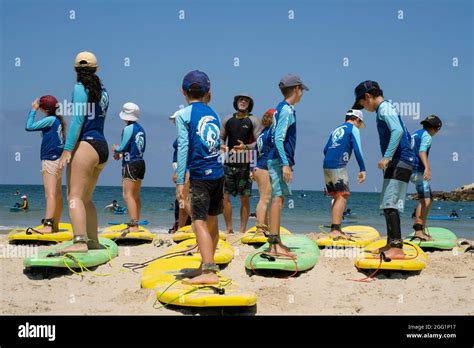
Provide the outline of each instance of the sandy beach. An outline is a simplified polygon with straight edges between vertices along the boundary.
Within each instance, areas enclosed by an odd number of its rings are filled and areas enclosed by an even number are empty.
[[[374,282],[366,283],[356,282],[347,279],[360,279],[366,276],[354,267],[354,258],[347,256],[331,257],[322,249],[319,263],[311,270],[293,278],[284,279],[246,274],[244,266],[245,257],[255,248],[238,242],[239,234],[229,236],[228,241],[234,245],[235,259],[223,269],[222,273],[257,294],[257,307],[249,310],[199,310],[174,307],[154,308],[155,298],[154,290],[140,288],[140,270],[136,273],[121,267],[124,262],[143,262],[162,254],[169,245],[156,246],[149,244],[120,247],[119,256],[110,264],[100,266],[93,273],[86,273],[82,276],[64,272],[52,273],[48,279],[24,273],[23,259],[18,257],[0,257],[1,290],[0,307],[1,314],[57,315],[62,314],[131,315],[234,314],[280,315],[295,314],[309,315],[356,314],[366,315],[401,314],[415,315],[474,314],[474,295],[472,278],[474,269],[473,254],[453,251],[428,252],[429,261],[426,268],[418,275],[407,275],[393,271],[389,277],[381,273]],[[8,242],[6,236],[2,234],[0,244],[5,248]],[[170,241],[170,235],[158,235],[163,241]],[[98,276],[98,274],[111,274],[106,276]],[[9,247],[10,256],[13,249]]]

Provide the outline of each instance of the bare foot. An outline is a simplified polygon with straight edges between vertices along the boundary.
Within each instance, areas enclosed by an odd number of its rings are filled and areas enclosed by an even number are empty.
[[[343,232],[337,230],[333,230],[327,235],[331,238],[336,239],[334,238],[343,239],[350,239],[350,237]]]
[[[219,284],[219,278],[216,273],[210,272],[205,272],[207,273],[203,273],[200,275],[187,280],[183,281],[184,284],[190,284],[194,285],[201,284]]]
[[[198,276],[202,274],[202,269],[200,268],[193,270],[186,273],[184,273],[184,276],[188,278],[193,278]]]
[[[386,258],[395,259],[402,259],[406,256],[405,255],[402,248],[391,248],[387,250],[384,253],[386,257]]]
[[[416,231],[414,235],[415,236],[419,238],[424,241],[431,241],[432,239],[432,237],[424,232],[422,231]]]
[[[227,234],[233,234],[234,233],[233,229],[229,229],[228,231],[227,229]]]
[[[88,252],[88,248],[87,244],[83,243],[75,243],[77,244],[73,244],[65,248],[57,250],[58,253],[62,254],[69,253],[84,252]]]
[[[39,232],[45,234],[53,233],[53,228],[50,226],[45,226],[39,229],[35,229]]]
[[[134,227],[129,227],[129,232],[141,232],[144,230],[141,230],[139,226],[132,226]]]
[[[297,256],[291,252],[290,253],[290,249],[282,244],[283,243],[279,243],[277,244],[270,245],[270,248],[266,250],[266,253],[273,255],[283,256],[287,256],[295,258]]]
[[[377,249],[370,251],[374,254],[379,254],[388,250],[391,248],[389,244],[386,244],[386,245],[378,249]]]

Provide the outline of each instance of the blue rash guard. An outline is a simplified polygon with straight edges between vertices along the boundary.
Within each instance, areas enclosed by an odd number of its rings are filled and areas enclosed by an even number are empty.
[[[221,127],[219,118],[215,112],[207,105],[201,102],[195,102],[180,110],[176,118],[178,150],[177,159],[177,185],[184,184],[186,168],[188,167],[190,172],[190,178],[198,180],[215,180],[223,177],[224,173],[223,161],[220,152],[220,131]]]
[[[410,144],[410,135],[405,126],[398,112],[393,104],[387,101],[383,101],[377,108],[376,112],[377,114],[376,120],[380,143],[381,152],[384,158],[389,159],[391,158],[394,163],[398,162],[400,160],[410,165],[412,165],[414,161],[414,154]]]
[[[136,122],[132,122],[123,129],[122,134],[121,144],[115,150],[116,153],[123,153],[122,160],[122,166],[134,161],[143,160],[143,156],[145,151],[146,145],[146,135],[144,130],[142,126]]]
[[[412,139],[411,146],[414,152],[415,156],[413,172],[425,172],[425,167],[423,164],[419,155],[420,152],[426,152],[427,157],[429,154],[432,142],[432,136],[428,132],[428,131],[424,129],[420,129],[412,135]]]
[[[175,141],[174,140],[172,147],[173,145],[173,163],[177,163],[178,144],[178,142],[176,138]]]
[[[350,122],[346,122],[335,129],[331,134],[325,147],[323,152],[325,156],[323,166],[323,168],[330,169],[337,169],[346,167],[354,150],[355,155],[361,172],[366,170],[364,162],[359,129]]]
[[[72,96],[73,108],[73,115],[69,132],[66,141],[65,150],[69,151],[73,150],[78,140],[99,140],[106,141],[104,134],[104,123],[109,103],[109,97],[106,90],[102,85],[102,95],[100,101],[97,103],[88,103],[88,93],[83,84],[78,82],[74,87],[74,91]]]
[[[56,160],[62,155],[64,144],[64,140],[62,134],[62,126],[59,118],[55,116],[47,116],[40,120],[35,122],[36,110],[31,110],[28,116],[25,128],[26,131],[42,131],[42,140],[40,154],[40,160]]]
[[[257,161],[256,168],[267,170],[268,168],[267,164],[272,146],[272,126],[264,128],[258,137],[256,142],[257,154]]]
[[[269,159],[279,159],[282,166],[294,166],[295,162],[294,158],[296,145],[296,115],[294,107],[284,100],[278,104],[273,120],[272,130],[274,130],[272,140],[273,145],[269,155]]]

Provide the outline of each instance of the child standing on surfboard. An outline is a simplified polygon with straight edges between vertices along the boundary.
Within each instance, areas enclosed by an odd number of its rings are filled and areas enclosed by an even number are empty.
[[[57,111],[58,107],[58,100],[53,96],[47,95],[33,101],[31,110],[28,116],[25,128],[28,131],[42,131],[41,156],[41,168],[46,200],[46,207],[45,216],[42,220],[43,227],[37,230],[31,227],[27,229],[27,234],[36,233],[45,234],[59,231],[59,221],[62,214],[63,207],[62,190],[62,170],[59,165],[59,159],[63,152],[65,136],[65,124],[62,116],[58,115]],[[35,121],[37,110],[42,111],[46,116],[40,120]]]
[[[144,128],[138,123],[139,119],[139,106],[133,103],[129,102],[123,105],[122,110],[118,116],[125,121],[126,125],[122,132],[122,136],[120,145],[116,144],[112,145],[113,157],[116,161],[122,158],[122,173],[123,197],[126,203],[130,221],[122,232],[122,237],[131,232],[140,232],[138,223],[140,216],[141,204],[140,193],[142,181],[144,178],[146,168],[144,158],[143,158],[146,146],[146,134]]]
[[[365,109],[370,112],[376,112],[376,120],[382,154],[382,158],[378,163],[378,168],[383,170],[384,179],[381,195],[380,207],[383,211],[386,221],[388,238],[386,246],[377,251],[387,261],[393,258],[404,258],[403,241],[401,236],[400,213],[404,211],[407,187],[413,170],[414,154],[410,144],[410,136],[396,108],[391,102],[384,100],[383,92],[378,83],[374,81],[367,80],[359,84],[355,89],[355,102],[352,109]]]
[[[218,116],[207,104],[211,99],[209,77],[203,72],[196,70],[188,73],[184,78],[182,84],[182,92],[189,106],[180,111],[176,118],[178,149],[177,163],[176,196],[181,205],[184,198],[184,190],[186,167],[188,167],[190,175],[190,198],[193,226],[202,260],[201,267],[192,274],[188,274],[189,279],[185,283],[194,284],[216,284],[220,282],[217,274],[218,268],[214,261],[214,256],[219,238],[218,223],[217,216],[223,212],[224,172],[222,157],[220,153],[220,134],[221,124]]]
[[[289,74],[285,76],[280,80],[279,85],[280,90],[285,99],[278,104],[274,115],[272,129],[273,135],[272,148],[269,155],[267,164],[272,188],[272,203],[270,211],[270,233],[268,237],[268,241],[270,245],[268,252],[275,254],[292,255],[289,250],[282,242],[280,238],[280,224],[281,210],[283,206],[285,197],[291,196],[291,188],[290,184],[293,176],[292,172],[295,161],[294,157],[296,144],[296,114],[294,106],[301,100],[304,90],[308,91],[309,89],[298,76]]]
[[[432,137],[438,133],[442,126],[442,122],[437,115],[431,115],[421,122],[424,127],[413,134],[411,144],[415,157],[413,173],[411,177],[411,182],[415,184],[419,202],[415,211],[415,223],[413,226],[415,233],[414,237],[424,241],[432,240],[431,236],[425,232],[426,221],[432,201],[431,189],[429,182],[431,179],[431,170],[428,158],[432,142]]]
[[[323,152],[325,156],[323,166],[325,182],[328,194],[335,199],[332,205],[332,220],[331,229],[329,236],[335,240],[350,238],[341,230],[341,222],[344,212],[347,200],[350,194],[348,173],[346,167],[351,157],[352,151],[354,151],[359,167],[358,181],[359,185],[365,181],[366,173],[362,149],[361,144],[359,128],[365,128],[363,113],[359,110],[349,109],[346,114],[344,123],[336,128],[330,135]]]

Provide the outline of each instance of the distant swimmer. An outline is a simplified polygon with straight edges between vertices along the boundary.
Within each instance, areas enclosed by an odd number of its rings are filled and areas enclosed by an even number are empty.
[[[345,212],[344,210],[343,216],[348,216],[352,215],[351,209],[349,208],[347,208]]]
[[[111,211],[116,210],[120,210],[123,208],[118,204],[117,200],[113,200],[112,203],[104,207],[104,209],[109,209]]]
[[[17,191],[16,189],[15,196],[19,196],[20,195],[20,191],[18,190]]]
[[[449,217],[453,218],[457,218],[459,217],[456,211],[456,210],[453,209],[449,216]]]
[[[21,196],[22,202],[23,203],[15,203],[15,207],[20,208],[24,210],[27,210],[28,208],[28,202],[27,197],[28,196],[25,195]]]

